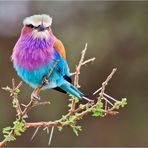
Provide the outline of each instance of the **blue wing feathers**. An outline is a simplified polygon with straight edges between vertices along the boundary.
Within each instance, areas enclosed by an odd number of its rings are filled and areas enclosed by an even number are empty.
[[[43,77],[43,76],[47,75],[52,68],[56,61],[58,60],[58,62],[50,76],[48,80],[49,82],[48,86],[44,87],[44,89],[49,88],[60,88],[56,90],[58,90],[64,92],[66,92],[78,98],[83,98],[81,97],[85,95],[82,93],[76,88],[71,84],[71,80],[70,75],[69,68],[66,60],[61,57],[59,53],[55,50],[54,49],[55,58],[53,59],[51,59],[49,63],[31,71],[29,71],[17,64],[14,64],[15,70],[16,68],[17,73],[25,82],[31,86],[31,87],[36,88],[41,84]]]

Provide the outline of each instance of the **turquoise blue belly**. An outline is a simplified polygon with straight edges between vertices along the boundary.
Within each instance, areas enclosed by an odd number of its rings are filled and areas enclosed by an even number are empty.
[[[24,81],[31,86],[31,87],[36,88],[41,84],[43,77],[44,76],[48,74],[51,69],[51,64],[48,64],[44,66],[34,70],[30,71],[27,70],[23,68],[17,64],[14,65],[14,66],[17,72],[17,73],[23,80]],[[51,75],[50,74],[48,88],[53,88],[57,86],[58,83],[60,86],[60,79],[61,79],[59,74],[54,70]]]

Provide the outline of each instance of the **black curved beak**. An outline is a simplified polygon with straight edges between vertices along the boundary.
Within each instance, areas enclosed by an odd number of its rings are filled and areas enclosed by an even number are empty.
[[[46,27],[45,28],[42,24],[38,26],[37,29],[39,32],[43,31],[47,28]]]

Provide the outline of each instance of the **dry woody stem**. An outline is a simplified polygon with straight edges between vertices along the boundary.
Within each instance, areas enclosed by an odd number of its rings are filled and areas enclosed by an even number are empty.
[[[24,109],[22,109],[22,107],[18,99],[18,95],[20,86],[22,85],[22,81],[16,86],[14,79],[12,79],[12,88],[8,87],[2,88],[5,90],[9,92],[10,92],[10,96],[12,97],[13,106],[16,110],[16,115],[18,123],[23,121],[23,126],[22,128],[26,130],[26,129],[35,128],[36,130],[32,137],[32,139],[34,138],[39,128],[43,128],[43,130],[47,130],[47,133],[49,133],[49,127],[53,127],[51,131],[53,132],[54,127],[56,127],[62,130],[62,128],[66,126],[71,127],[76,135],[78,135],[78,131],[81,131],[81,127],[77,125],[77,121],[81,120],[83,116],[84,116],[91,113],[92,115],[97,117],[98,116],[103,117],[109,114],[110,115],[114,115],[118,113],[116,110],[117,109],[121,106],[123,106],[127,103],[125,101],[124,104],[120,101],[118,101],[109,95],[105,93],[105,89],[111,79],[115,73],[116,72],[116,68],[114,68],[107,78],[102,84],[102,87],[96,90],[93,94],[94,95],[98,95],[97,98],[97,102],[88,102],[84,104],[78,104],[77,103],[77,99],[71,96],[70,109],[67,114],[63,116],[58,120],[46,122],[43,121],[39,122],[26,122],[25,120],[28,116],[27,117],[28,111],[29,111],[34,107],[36,106],[50,104],[50,102],[40,102],[36,100],[31,98],[31,99],[27,105],[23,105]],[[84,50],[82,51],[80,60],[78,66],[76,66],[76,71],[73,73],[74,77],[74,85],[78,88],[80,87],[79,82],[79,77],[80,71],[82,66],[95,60],[95,58],[91,58],[87,60],[85,60],[84,61],[87,48],[87,44],[86,43]],[[34,94],[38,97],[43,87],[48,84],[48,79],[52,73],[58,62],[59,61],[56,61],[53,67],[49,72],[43,79],[42,83],[41,84],[34,92]],[[0,142],[0,147],[3,147],[13,140],[7,140],[7,138],[4,138],[4,140]],[[15,128],[11,128],[11,129],[8,136],[11,136],[16,139],[17,135],[15,133]],[[50,135],[49,142],[50,143],[51,141],[51,137]]]

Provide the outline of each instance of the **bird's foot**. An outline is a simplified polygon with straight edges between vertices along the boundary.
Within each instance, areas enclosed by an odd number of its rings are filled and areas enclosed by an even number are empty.
[[[40,100],[40,96],[38,96],[34,93],[36,92],[34,90],[31,95],[31,100],[36,101],[34,102],[39,102]]]

